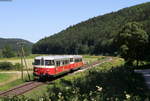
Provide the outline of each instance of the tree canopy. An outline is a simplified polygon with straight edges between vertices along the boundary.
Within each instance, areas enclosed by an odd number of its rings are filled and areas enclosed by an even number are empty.
[[[95,54],[114,55],[117,51],[116,45],[114,44],[114,40],[120,31],[120,28],[124,25],[129,22],[137,22],[143,25],[143,30],[145,30],[149,35],[150,33],[150,21],[149,23],[150,15],[150,3],[143,3],[145,4],[138,5],[131,7],[122,9],[116,12],[114,12],[100,16],[95,17],[88,20],[72,26],[60,32],[48,37],[42,39],[33,45],[32,52],[38,54]],[[147,53],[147,57],[150,56]],[[150,42],[149,45],[150,47]]]
[[[15,55],[14,51],[12,50],[11,46],[7,45],[2,49],[2,56],[6,58],[14,57]]]
[[[20,45],[19,45],[21,42],[25,50],[26,55],[32,54],[31,53],[33,43],[30,42],[26,40],[20,39],[10,38],[6,39],[8,38],[0,38],[0,57],[7,57],[11,56],[9,57],[18,56],[18,50],[20,49]],[[14,55],[11,55],[12,54]],[[8,55],[10,56],[7,56]]]
[[[120,50],[120,55],[125,59],[127,63],[131,63],[135,60],[137,60],[137,66],[139,60],[143,60],[145,57],[144,55],[147,47],[148,41],[148,34],[142,29],[142,25],[136,22],[131,22],[126,24],[125,24],[119,33],[116,38],[116,43],[118,46],[119,52]]]

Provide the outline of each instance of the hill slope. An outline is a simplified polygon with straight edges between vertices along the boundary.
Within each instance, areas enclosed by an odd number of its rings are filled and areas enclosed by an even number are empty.
[[[119,10],[119,11],[106,14],[102,16],[98,16],[85,21],[73,26],[71,26],[65,30],[62,31],[49,37],[42,39],[35,44],[33,46],[32,52],[34,53],[38,53],[59,54],[85,54],[89,53],[94,54],[106,54],[106,53],[110,54],[114,54],[116,50],[116,49],[113,44],[113,40],[114,38],[118,33],[121,27],[128,22],[136,21],[144,25],[144,29],[149,35],[150,33],[150,2],[146,3],[127,8]]]
[[[17,51],[19,46],[18,47],[18,43],[23,43],[23,47],[24,46],[29,49],[31,49],[33,44],[33,43],[26,40],[14,38],[0,38],[0,51],[2,49],[7,45],[8,45],[15,51]]]

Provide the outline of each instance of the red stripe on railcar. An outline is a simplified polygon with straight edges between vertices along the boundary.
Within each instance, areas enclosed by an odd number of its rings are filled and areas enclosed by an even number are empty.
[[[34,73],[37,75],[55,75],[63,72],[68,71],[72,69],[75,69],[83,66],[84,65],[83,62],[77,62],[77,63],[65,65],[66,66],[62,66],[51,68],[41,68],[37,67],[39,68],[34,68]]]
[[[41,68],[37,67],[39,68],[34,68],[34,73],[37,75],[55,75],[55,68]]]

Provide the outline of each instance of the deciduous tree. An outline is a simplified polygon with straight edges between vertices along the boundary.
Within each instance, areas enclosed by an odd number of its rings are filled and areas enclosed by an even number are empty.
[[[137,62],[137,66],[138,66],[140,59],[141,61],[144,57],[144,52],[146,49],[146,45],[148,42],[148,36],[146,32],[142,29],[142,25],[136,22],[131,22],[126,24],[125,24],[121,30],[116,38],[116,41],[115,39],[117,46],[118,44],[120,54],[126,61],[129,64],[133,63],[134,60],[138,61]]]
[[[2,56],[6,58],[14,57],[15,55],[15,54],[12,49],[9,45],[6,45],[2,50]]]

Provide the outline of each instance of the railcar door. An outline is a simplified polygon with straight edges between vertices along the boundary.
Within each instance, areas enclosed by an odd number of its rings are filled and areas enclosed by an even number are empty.
[[[58,59],[56,62],[56,66],[55,69],[57,75],[59,72],[60,62]]]

